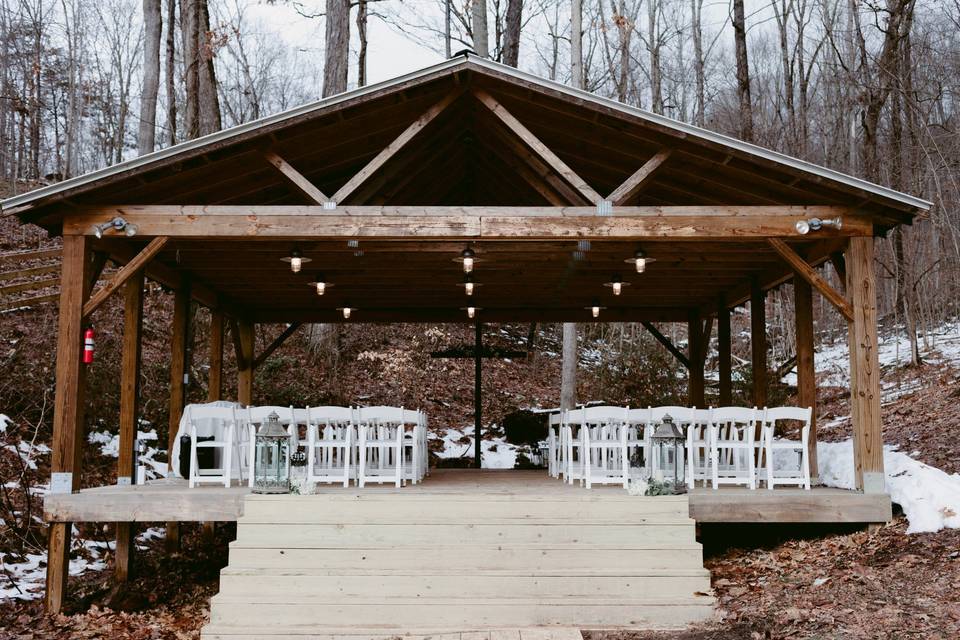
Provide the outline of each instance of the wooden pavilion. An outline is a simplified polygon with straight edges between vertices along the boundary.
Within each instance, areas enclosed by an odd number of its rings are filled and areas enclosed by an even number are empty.
[[[236,519],[223,493],[202,503],[155,495],[126,488],[133,470],[143,277],[158,281],[175,291],[170,392],[172,439],[183,408],[188,309],[192,301],[212,309],[210,398],[220,398],[224,325],[230,326],[239,365],[238,401],[250,403],[258,355],[253,352],[256,323],[345,322],[468,322],[460,253],[469,247],[477,256],[475,305],[480,321],[683,322],[689,327],[689,349],[682,357],[689,371],[690,404],[704,405],[704,362],[714,321],[719,343],[720,404],[730,403],[730,309],[749,301],[752,315],[754,403],[766,404],[765,291],[792,280],[796,298],[799,403],[815,405],[812,292],[823,295],[848,322],[857,490],[779,499],[781,520],[879,521],[890,517],[890,499],[884,494],[873,239],[929,208],[930,202],[465,54],[404,77],[345,93],[8,199],[2,211],[63,236],[51,492],[45,509],[51,525],[47,604],[59,611],[67,576],[71,521],[119,521],[118,565],[126,571],[130,521]],[[80,492],[84,423],[83,330],[92,311],[119,289],[125,299],[119,488]],[[725,521],[770,519],[769,513],[745,505],[760,495],[734,502],[722,491],[714,503],[691,497],[691,512]],[[104,287],[91,292],[107,259],[124,265]],[[816,269],[830,261],[846,285],[836,290]],[[282,259],[296,250],[312,260],[296,275]],[[632,284],[616,299],[604,285],[617,273]],[[320,297],[307,285],[320,273],[335,286]],[[631,264],[639,251],[652,260],[641,275]]]

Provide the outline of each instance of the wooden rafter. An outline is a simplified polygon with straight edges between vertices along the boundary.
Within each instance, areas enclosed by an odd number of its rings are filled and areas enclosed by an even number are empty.
[[[666,148],[661,150],[652,157],[610,194],[607,199],[615,206],[622,205],[638,193],[647,185],[654,174],[669,158],[672,153],[672,148]]]
[[[653,337],[671,353],[685,368],[689,370],[691,365],[690,361],[686,355],[672,343],[672,341],[664,335],[650,322],[642,319],[641,323]]]
[[[412,123],[398,136],[341,187],[332,197],[333,202],[342,203],[402,149],[421,131],[434,120],[461,95],[461,91],[453,91],[432,106]]]
[[[252,365],[253,370],[257,368],[268,358],[294,333],[302,326],[302,322],[295,322],[288,325],[285,329],[264,351],[254,358]]]
[[[276,152],[270,151],[266,151],[264,156],[268,163],[275,167],[282,175],[286,177],[293,186],[313,203],[318,205],[322,205],[330,200],[325,194]]]
[[[117,272],[113,278],[94,294],[90,298],[83,306],[83,318],[89,317],[110,295],[116,291],[133,275],[143,270],[148,262],[167,245],[168,238],[164,236],[159,236],[150,241],[148,245]]]
[[[808,282],[815,288],[850,322],[853,318],[853,310],[847,299],[827,282],[804,258],[799,255],[784,241],[778,238],[769,238],[768,243],[798,275]]]
[[[596,204],[604,200],[592,187],[562,160],[534,134],[490,94],[483,90],[475,88],[473,92],[477,99],[531,150],[583,196],[590,203]]]

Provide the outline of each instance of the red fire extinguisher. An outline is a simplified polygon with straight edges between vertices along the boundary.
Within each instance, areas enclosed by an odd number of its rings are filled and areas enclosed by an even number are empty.
[[[84,335],[83,364],[91,364],[94,360],[94,332],[92,328],[87,328]]]

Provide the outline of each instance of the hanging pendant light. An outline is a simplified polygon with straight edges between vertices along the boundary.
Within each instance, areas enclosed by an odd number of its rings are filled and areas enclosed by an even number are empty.
[[[590,311],[593,318],[598,318],[600,314],[601,310],[607,308],[600,305],[598,301],[594,300],[592,305],[584,308]]]
[[[472,272],[476,261],[476,257],[474,251],[468,247],[463,250],[458,258],[455,258],[455,261],[462,262],[463,266],[463,270],[466,275]]]
[[[326,277],[322,274],[318,274],[316,281],[308,283],[311,287],[315,288],[316,292],[318,296],[323,296],[329,288],[334,286],[334,284],[327,281]]]
[[[465,310],[469,319],[474,319],[479,311],[482,310],[478,307],[469,306],[461,309]]]
[[[336,309],[341,312],[345,320],[350,320],[352,312],[356,311],[356,309],[349,306],[345,306]]]
[[[644,273],[648,264],[655,261],[657,259],[649,257],[642,249],[637,249],[633,257],[625,259],[625,262],[635,265],[636,271],[638,273]]]
[[[473,296],[476,287],[481,286],[481,284],[474,281],[472,274],[467,274],[464,278],[462,283],[458,286],[463,286],[466,296]]]
[[[291,252],[289,256],[281,258],[281,260],[290,264],[292,273],[298,273],[301,271],[303,264],[312,261],[312,258],[304,257],[299,249],[295,248]]]
[[[614,295],[617,296],[621,295],[623,287],[630,286],[631,283],[627,282],[624,282],[620,275],[616,273],[611,279],[611,281],[604,283],[604,286],[611,287]]]

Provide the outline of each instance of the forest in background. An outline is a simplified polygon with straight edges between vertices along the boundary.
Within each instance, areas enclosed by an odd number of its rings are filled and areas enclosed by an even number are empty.
[[[408,36],[411,42],[447,55],[466,46],[487,57],[640,107],[933,200],[930,216],[881,240],[878,253],[879,305],[886,324],[920,337],[946,319],[956,317],[960,278],[960,140],[957,133],[960,80],[960,0],[763,0],[708,3],[703,0],[495,0],[484,3],[467,0],[324,0],[259,3],[243,0],[0,0],[0,177],[13,184],[54,182],[366,83],[370,24],[377,20]],[[288,44],[261,16],[290,6],[324,38],[318,53]],[[772,323],[786,356],[792,339],[788,291],[774,294]],[[834,314],[819,314],[821,331],[843,329]],[[915,337],[910,357],[916,363],[921,346]]]

